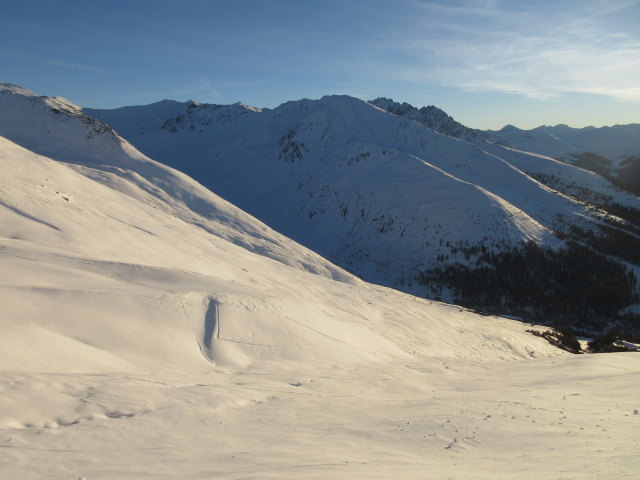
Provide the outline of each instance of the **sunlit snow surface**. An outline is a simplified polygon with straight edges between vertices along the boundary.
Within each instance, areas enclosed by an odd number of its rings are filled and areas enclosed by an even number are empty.
[[[0,110],[0,145],[0,479],[214,478],[352,478],[557,479],[636,478],[638,472],[640,373],[640,357],[634,354],[569,356],[524,331],[530,326],[506,319],[480,316],[451,305],[434,303],[365,283],[273,231],[183,175],[146,158],[113,133],[85,122],[72,104],[58,100],[57,107],[13,89],[9,93],[33,103],[32,110]]]
[[[512,362],[456,361],[417,357],[410,361],[388,360],[378,364],[266,363],[242,370],[213,367],[181,373],[2,374],[2,408],[11,418],[2,420],[0,468],[4,478],[286,478],[537,479],[637,479],[639,437],[638,416],[632,414],[638,398],[638,361],[630,355],[602,355]]]

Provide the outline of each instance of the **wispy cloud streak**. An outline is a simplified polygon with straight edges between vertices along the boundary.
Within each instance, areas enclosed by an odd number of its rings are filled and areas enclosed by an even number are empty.
[[[108,70],[104,68],[84,63],[72,62],[51,58],[39,57],[31,55],[26,55],[21,53],[5,51],[0,51],[0,56],[10,58],[57,67],[61,67],[67,69],[78,70],[95,73],[106,73]]]
[[[599,94],[627,101],[640,101],[640,37],[637,32],[626,30],[608,20],[613,15],[629,14],[639,15],[640,1],[595,1],[547,9],[519,7],[516,3],[509,4],[495,0],[479,0],[448,3],[422,2],[418,5],[424,19],[419,29],[396,40],[394,47],[411,54],[416,63],[399,68],[396,73],[407,82],[434,82],[471,91],[497,91],[521,94],[533,98],[551,98],[564,93],[573,92]]]

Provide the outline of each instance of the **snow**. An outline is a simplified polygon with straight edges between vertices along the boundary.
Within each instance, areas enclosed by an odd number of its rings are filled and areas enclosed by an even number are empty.
[[[150,160],[113,132],[87,120],[70,104],[57,103],[68,113],[53,113],[47,100],[5,87],[0,112],[0,387],[0,473],[2,478],[425,478],[607,478],[634,478],[638,470],[638,415],[640,356],[627,354],[569,356],[525,331],[528,325],[510,319],[482,316],[458,307],[425,300],[362,281],[267,227],[179,172]]]
[[[360,365],[318,366],[312,363],[264,365],[240,371],[212,367],[205,372],[174,374],[3,374],[2,411],[12,415],[14,426],[4,425],[1,431],[3,450],[0,467],[7,478],[276,478],[280,479],[375,478],[493,479],[498,478],[592,479],[601,478],[634,479],[637,473],[638,416],[633,414],[638,399],[638,366],[635,354],[615,354],[515,362],[484,362],[425,360],[407,362],[387,361],[382,366]]]
[[[495,342],[502,347],[505,338],[523,330],[520,324],[512,325],[498,335],[451,333],[446,336],[465,343],[461,352],[446,341],[420,339],[421,345],[408,347],[416,342],[415,336],[437,326],[448,330],[454,323],[430,312],[429,302],[367,285],[317,257],[314,275],[308,259],[314,256],[292,243],[287,254],[292,257],[287,265],[269,258],[269,251],[260,250],[261,239],[245,239],[245,247],[212,233],[227,227],[225,220],[209,220],[206,229],[176,216],[174,212],[131,192],[123,193],[111,179],[92,175],[90,167],[79,168],[38,156],[2,138],[3,192],[2,208],[3,304],[6,309],[7,345],[33,345],[7,358],[9,369],[47,368],[51,371],[65,371],[66,365],[57,353],[58,342],[50,342],[50,335],[65,337],[64,349],[80,366],[89,361],[94,370],[97,358],[105,358],[104,368],[112,368],[111,355],[117,354],[120,363],[142,366],[168,363],[173,368],[202,364],[208,358],[224,364],[243,365],[260,360],[312,358],[319,360],[330,354],[334,359],[371,361],[379,355],[404,358],[410,349],[422,353],[437,347],[443,356],[460,356],[464,350]],[[526,335],[524,344],[519,338],[501,354],[508,358],[528,357],[531,339]],[[387,333],[386,323],[395,321],[398,301],[403,305],[405,322]],[[480,319],[472,313],[457,313],[463,331]],[[201,352],[213,343],[221,343],[220,351]],[[48,333],[34,341],[34,330],[45,329]],[[442,312],[457,312],[454,307],[440,306]],[[96,348],[103,353],[97,357],[92,354]],[[70,341],[76,344],[76,351],[71,352]]]
[[[498,131],[490,131],[486,132],[492,140],[500,142],[517,149],[562,159],[571,160],[574,156],[586,153],[592,153],[603,157],[611,162],[617,168],[623,160],[640,156],[640,123],[597,128],[593,127],[579,128],[572,128],[565,125],[547,126],[542,126],[529,130],[522,130],[512,126],[505,127]]]
[[[448,136],[462,139],[471,142],[485,140],[486,134],[482,131],[471,129],[457,122],[442,110],[432,105],[418,109],[407,103],[399,103],[387,98],[382,97],[368,102],[370,104],[390,113],[409,119],[438,132]]]
[[[381,98],[371,103],[341,95],[288,102],[273,110],[246,109],[237,104],[227,106],[182,104],[182,110],[169,118],[155,116],[158,104],[127,109],[84,111],[106,121],[150,157],[184,171],[215,192],[282,233],[367,280],[420,295],[427,293],[415,281],[418,274],[444,257],[446,262],[466,261],[461,248],[482,244],[491,249],[530,241],[556,248],[563,244],[554,234],[555,230],[567,233],[573,224],[589,231],[605,215],[568,196],[559,185],[552,187],[541,184],[531,174],[554,174],[569,186],[592,188],[625,205],[640,208],[640,199],[620,192],[601,177],[549,158],[518,152],[486,141],[486,135],[465,128],[434,107],[419,110]],[[459,133],[466,141],[439,133],[424,125],[440,128],[451,134]]]

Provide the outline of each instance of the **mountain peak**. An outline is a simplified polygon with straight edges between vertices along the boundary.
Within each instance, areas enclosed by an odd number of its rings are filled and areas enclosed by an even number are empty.
[[[17,85],[3,82],[0,82],[0,90],[4,90],[29,96],[37,96],[36,94],[24,88]]]
[[[456,121],[443,110],[432,105],[424,106],[419,109],[406,102],[400,103],[388,98],[380,97],[368,103],[395,115],[406,118],[445,135],[469,141],[471,141],[484,136],[478,131],[467,127]]]
[[[265,110],[269,110],[261,107],[255,107],[241,102],[237,102],[233,104],[233,105],[241,108],[247,110],[254,112],[259,113]],[[194,103],[196,102],[191,102]]]
[[[445,113],[444,111],[432,105],[425,106],[418,108],[406,102],[399,103],[394,100],[390,98],[384,97],[379,97],[375,99],[368,102],[372,104],[385,109],[385,110],[406,111],[427,111],[436,112],[434,111]]]

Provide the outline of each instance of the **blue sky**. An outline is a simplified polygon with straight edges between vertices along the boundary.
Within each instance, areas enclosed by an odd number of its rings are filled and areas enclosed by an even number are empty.
[[[529,2],[489,0],[430,1],[412,0],[223,0],[25,1],[4,2],[0,16],[0,81],[17,84],[44,95],[61,95],[83,106],[106,108],[149,103],[166,98],[213,103],[241,102],[261,107],[274,107],[287,100],[318,98],[326,94],[347,94],[367,99],[385,96],[417,106],[434,104],[468,126],[479,128],[499,128],[509,123],[523,128],[562,123],[578,127],[640,122],[640,0],[533,0]]]

